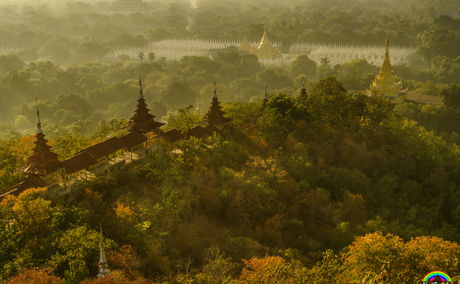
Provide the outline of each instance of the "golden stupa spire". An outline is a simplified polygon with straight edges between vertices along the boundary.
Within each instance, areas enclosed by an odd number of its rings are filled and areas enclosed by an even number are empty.
[[[268,37],[268,35],[266,31],[266,27],[264,25],[264,32],[261,40],[257,48],[258,50],[259,48],[259,50],[265,46],[271,46],[271,42]]]
[[[376,76],[370,87],[370,94],[374,96],[380,96],[388,98],[392,100],[400,101],[405,100],[401,91],[401,83],[396,76],[392,67],[390,59],[390,44],[389,40],[386,40],[385,45],[385,55],[383,63],[381,68],[379,72]]]

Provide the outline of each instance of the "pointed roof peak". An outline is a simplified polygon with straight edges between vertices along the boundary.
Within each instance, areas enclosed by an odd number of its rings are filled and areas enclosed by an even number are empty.
[[[214,97],[217,97],[217,87],[215,79],[213,83],[214,88],[213,91]]]
[[[36,133],[42,133],[41,124],[40,114],[38,106],[38,100],[36,96],[36,103],[35,101],[36,107]]]
[[[37,106],[36,115],[36,121],[37,119],[36,126],[36,133],[42,133],[41,123],[40,114],[38,107]]]
[[[139,77],[139,98],[144,98],[143,89],[142,81],[141,76],[140,74]]]
[[[389,58],[390,42],[388,39],[385,41],[385,57],[388,58]]]

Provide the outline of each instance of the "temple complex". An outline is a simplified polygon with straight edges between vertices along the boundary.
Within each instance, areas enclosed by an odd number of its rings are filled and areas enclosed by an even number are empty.
[[[24,171],[26,176],[20,183],[15,185],[12,189],[0,196],[1,198],[9,194],[17,195],[29,188],[46,187],[56,189],[70,186],[76,183],[109,174],[113,171],[131,162],[145,157],[149,150],[159,146],[160,136],[168,143],[172,143],[192,137],[200,138],[210,136],[216,133],[220,133],[224,127],[231,119],[226,117],[217,97],[216,83],[214,81],[214,95],[209,109],[203,118],[203,123],[183,133],[175,129],[164,132],[159,129],[165,123],[154,121],[155,116],[150,113],[144,98],[141,79],[139,82],[139,97],[137,107],[134,114],[126,128],[127,132],[120,136],[109,137],[103,141],[79,151],[72,156],[62,161],[59,160],[57,154],[53,153],[42,131],[39,111],[37,109],[37,121],[36,140],[31,155],[28,159],[28,164]],[[100,265],[100,272],[104,270],[104,260]],[[101,249],[101,259],[105,260],[105,255]]]
[[[385,56],[383,64],[379,72],[376,76],[370,87],[369,92],[370,95],[373,96],[383,97],[388,99],[395,103],[402,103],[405,99],[405,94],[402,89],[402,85],[396,76],[392,67],[390,60],[390,56],[389,52],[390,44],[387,39],[385,50]]]
[[[254,54],[260,58],[261,59],[272,59],[279,58],[281,57],[281,53],[279,49],[272,44],[265,29],[261,40],[256,48],[254,48],[248,43],[250,42],[244,41],[240,46],[240,48]]]
[[[59,160],[57,154],[52,151],[49,145],[41,128],[40,112],[37,107],[37,119],[35,139],[34,145],[31,156],[28,157],[27,161],[27,165],[24,170],[26,174],[37,177],[42,179],[48,183],[54,183],[58,181],[62,176],[62,164]]]

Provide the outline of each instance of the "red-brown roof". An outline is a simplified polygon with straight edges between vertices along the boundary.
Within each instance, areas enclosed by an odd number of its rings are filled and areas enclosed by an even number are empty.
[[[64,168],[65,170],[65,174],[71,174],[87,168],[97,163],[97,160],[91,156],[88,152],[84,151],[63,161]]]
[[[120,142],[120,139],[116,137],[112,137],[107,140],[104,141],[95,145],[89,147],[79,152],[78,153],[86,152],[95,158],[98,159],[108,155],[114,153],[123,148],[123,146]]]
[[[147,138],[143,135],[137,132],[130,132],[124,136],[120,138],[119,137],[120,145],[121,145],[126,148],[130,148],[138,145],[141,144],[147,140]]]
[[[410,91],[406,92],[406,101],[425,104],[440,105],[444,105],[442,97],[438,96],[429,95],[418,93],[414,91]]]
[[[185,138],[185,135],[181,133],[181,132],[175,129],[172,129],[168,131],[161,134],[161,138],[162,137],[167,141],[170,143],[173,143],[177,141]]]
[[[14,195],[19,195],[19,194],[27,189],[31,188],[35,188],[46,187],[47,183],[42,179],[35,175],[28,175],[23,181],[13,187],[13,189],[1,195],[0,194],[0,198],[2,198],[7,195],[9,194]]]

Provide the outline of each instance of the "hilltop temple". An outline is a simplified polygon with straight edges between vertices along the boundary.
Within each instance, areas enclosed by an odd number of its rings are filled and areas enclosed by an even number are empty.
[[[256,48],[252,47],[249,42],[245,41],[240,45],[240,49],[246,50],[250,53],[254,54],[260,58],[261,59],[272,59],[279,58],[281,57],[281,53],[279,49],[272,44],[265,29],[261,40]]]
[[[31,154],[23,171],[26,177],[9,191],[1,195],[0,198],[10,194],[16,195],[29,188],[46,187],[56,189],[69,186],[82,180],[103,176],[124,165],[138,159],[145,157],[149,151],[158,149],[159,141],[170,143],[193,137],[198,138],[210,136],[216,133],[220,133],[231,120],[225,116],[217,96],[216,84],[214,82],[214,95],[209,109],[203,118],[203,123],[188,130],[184,133],[174,129],[164,132],[159,128],[166,123],[155,121],[155,116],[151,114],[145,101],[141,80],[139,80],[139,96],[136,108],[125,129],[126,133],[119,137],[115,136],[77,152],[72,157],[59,161],[57,154],[53,152],[46,139],[41,127],[40,113],[37,108],[37,126],[34,146]]]
[[[390,44],[387,39],[385,49],[385,56],[383,64],[379,72],[376,76],[370,87],[369,92],[370,96],[377,96],[386,98],[390,100],[395,103],[402,103],[405,99],[405,93],[402,89],[402,83],[398,79],[392,67],[390,60],[390,56],[389,52]]]

